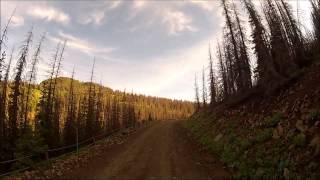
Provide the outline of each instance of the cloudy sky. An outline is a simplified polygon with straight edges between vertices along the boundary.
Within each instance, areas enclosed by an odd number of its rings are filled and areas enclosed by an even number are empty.
[[[47,38],[44,46],[37,80],[40,81],[46,78],[46,72],[57,42],[64,39],[68,40],[63,66],[62,76],[70,76],[74,65],[76,70],[75,78],[84,81],[89,81],[90,71],[94,57],[96,58],[95,81],[103,84],[114,89],[132,91],[143,94],[179,99],[194,100],[193,84],[195,72],[200,75],[203,65],[207,64],[208,58],[208,47],[209,43],[214,45],[221,31],[223,20],[219,4],[216,0],[206,1],[199,0],[191,1],[186,0],[176,1],[142,1],[138,0],[114,1],[71,1],[34,1],[18,1],[6,0],[1,2],[1,27],[3,27],[12,12],[16,9],[8,35],[7,49],[11,49],[14,44],[17,49],[33,25],[34,36],[33,47],[37,44],[42,33],[47,32]],[[305,0],[299,0],[300,17],[308,28],[309,24],[309,3]],[[292,6],[296,9],[297,1],[291,1]]]

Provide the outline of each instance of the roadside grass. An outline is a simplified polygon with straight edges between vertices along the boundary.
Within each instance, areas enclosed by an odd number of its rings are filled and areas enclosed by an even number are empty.
[[[223,120],[223,123],[213,117],[208,118],[206,113],[199,113],[193,116],[184,123],[184,127],[188,129],[200,143],[216,156],[231,169],[234,171],[234,177],[237,178],[268,178],[266,179],[290,178],[294,179],[304,177],[306,174],[301,175],[301,169],[300,169],[295,155],[303,152],[303,148],[306,148],[307,143],[307,139],[305,135],[301,133],[293,132],[292,136],[287,140],[284,138],[273,138],[273,132],[279,123],[284,120],[282,113],[276,113],[264,119],[261,126],[249,129],[237,128],[238,124],[233,121]],[[316,162],[312,162],[310,166],[312,167],[318,164]],[[312,177],[312,174],[307,174],[307,177]],[[318,115],[312,115],[312,117],[318,117]],[[211,127],[207,127],[209,123]]]
[[[109,136],[101,139],[97,140],[93,143],[81,146],[79,146],[78,153],[75,148],[71,151],[60,155],[55,157],[49,158],[48,160],[44,160],[30,164],[25,168],[21,168],[21,170],[12,171],[9,176],[6,176],[10,179],[12,177],[18,176],[26,170],[30,171],[35,170],[37,170],[42,171],[51,169],[54,164],[58,162],[67,160],[72,159],[80,158],[84,156],[86,155],[84,154],[90,153],[90,149],[96,145],[100,145],[104,144],[109,140],[116,137],[117,136],[122,136],[124,132],[120,130]],[[139,128],[144,128],[149,127],[152,123],[145,126],[137,128],[136,130],[139,130]]]
[[[78,154],[76,150],[70,151],[72,152],[65,153],[61,155],[54,157],[51,158],[47,160],[44,160],[30,164],[26,170],[43,170],[51,168],[51,166],[55,163],[59,161],[63,161],[69,159],[77,157],[78,155],[81,156],[84,154],[88,153],[92,145],[88,145],[90,146],[85,146],[79,147],[79,149]],[[22,171],[16,170],[18,171],[13,171],[10,175],[10,177],[13,177],[22,173],[25,171]],[[107,139],[102,139],[95,142],[96,145],[103,144],[106,140]]]

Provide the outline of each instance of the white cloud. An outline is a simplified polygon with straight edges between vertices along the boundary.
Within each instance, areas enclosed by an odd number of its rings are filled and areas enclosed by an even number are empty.
[[[12,24],[11,25],[15,27],[21,26],[24,25],[24,18],[21,16],[16,15],[12,17],[11,22]]]
[[[103,20],[105,16],[105,12],[103,11],[99,11],[101,12],[97,12],[92,15],[94,22],[96,25],[101,25],[102,21]]]
[[[130,21],[134,19],[141,11],[146,9],[147,4],[152,4],[148,2],[143,0],[133,0],[131,4],[132,5],[131,7],[129,16],[127,17],[127,21]],[[152,6],[147,6],[150,7],[152,8]]]
[[[83,17],[79,19],[79,23],[84,24],[82,25],[86,25],[92,23],[96,25],[102,25],[102,21],[104,20],[105,16],[105,11],[103,10],[99,11],[97,10],[85,17]]]
[[[133,3],[134,8],[139,9],[141,9],[145,7],[147,3],[147,1],[145,0],[134,0]]]
[[[78,22],[81,24],[86,25],[91,23],[98,26],[103,25],[103,23],[105,20],[106,15],[112,10],[114,10],[120,6],[123,2],[124,1],[117,0],[113,1],[106,1],[105,3],[101,4],[93,4],[92,9],[88,12],[83,13],[83,11],[78,18]]]
[[[59,10],[52,7],[44,6],[37,6],[30,8],[30,9],[27,13],[34,18],[43,19],[47,21],[53,21],[64,24],[64,25],[68,24],[70,20],[70,16],[67,14]]]
[[[190,3],[195,5],[205,10],[209,11],[213,11],[217,6],[217,2],[215,1],[205,1],[199,0],[201,1],[197,0],[191,0]]]
[[[94,55],[103,54],[107,54],[117,49],[114,48],[98,46],[85,40],[78,38],[69,34],[66,34],[62,32],[59,32],[59,36],[64,39],[67,39],[67,46],[74,49],[78,50],[92,56]],[[52,40],[59,43],[60,39],[55,37],[51,37],[51,41]]]
[[[145,21],[143,25],[135,25],[129,29],[130,32],[134,32],[140,29],[146,28],[153,24],[155,24],[158,22],[162,23],[166,29],[169,35],[179,35],[183,32],[195,32],[199,29],[193,25],[193,21],[192,16],[187,15],[180,9],[186,4],[190,4],[190,1],[184,2],[186,1],[178,2],[170,2],[166,3],[154,1],[134,0],[132,3],[132,8],[130,13],[126,21],[131,21],[138,16],[137,15],[143,11],[148,12],[149,16],[145,17]]]
[[[113,0],[115,1],[111,1],[109,7],[111,9],[115,9],[120,6],[120,4],[123,2],[119,0]]]
[[[192,19],[191,17],[184,14],[183,12],[175,10],[176,11],[170,10],[165,10],[163,14],[163,23],[165,23],[167,25],[168,31],[170,35],[178,35],[180,32],[187,31],[195,32],[199,30],[198,29],[192,25]]]

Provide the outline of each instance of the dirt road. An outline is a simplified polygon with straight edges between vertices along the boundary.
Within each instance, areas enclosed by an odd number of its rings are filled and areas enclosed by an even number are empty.
[[[150,127],[142,130],[131,136],[125,143],[112,147],[99,157],[102,157],[89,163],[86,167],[76,170],[63,178],[72,179],[167,179],[171,178],[202,179],[224,177],[228,177],[228,172],[224,169],[222,164],[216,160],[204,150],[188,136],[186,130],[182,128],[179,121],[165,121],[161,122],[157,122]]]

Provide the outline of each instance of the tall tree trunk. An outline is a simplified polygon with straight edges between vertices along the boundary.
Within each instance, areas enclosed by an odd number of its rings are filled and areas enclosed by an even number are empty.
[[[29,107],[29,103],[30,95],[32,88],[32,84],[36,76],[37,65],[38,63],[41,50],[42,44],[45,38],[45,33],[41,38],[36,50],[33,56],[33,58],[31,64],[32,65],[31,69],[29,73],[30,73],[29,78],[27,84],[26,100],[25,105],[24,115],[23,132],[26,130],[27,126],[28,119]]]

